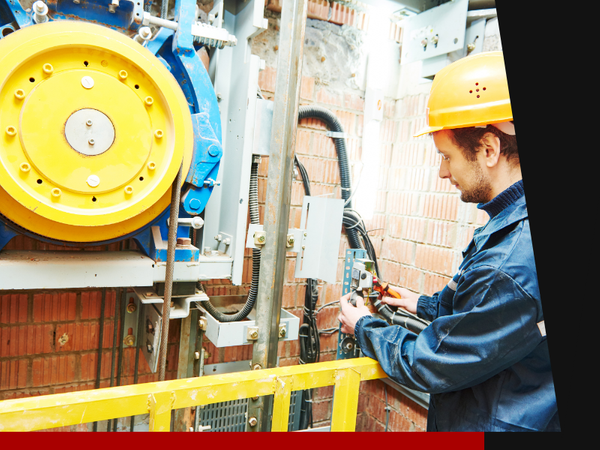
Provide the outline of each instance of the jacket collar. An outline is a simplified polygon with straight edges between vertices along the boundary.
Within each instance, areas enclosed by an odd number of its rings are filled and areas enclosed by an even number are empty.
[[[490,219],[487,224],[482,227],[475,230],[472,243],[476,246],[477,250],[481,248],[492,234],[528,217],[525,195],[524,194],[522,180],[513,185],[486,204],[479,204],[477,207],[484,210],[490,214]],[[468,250],[471,245],[471,243],[463,253],[464,255]]]

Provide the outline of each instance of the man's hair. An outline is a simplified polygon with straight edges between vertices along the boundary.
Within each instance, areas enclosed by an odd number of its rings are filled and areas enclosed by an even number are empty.
[[[516,136],[507,134],[501,131],[492,125],[488,125],[484,128],[470,127],[464,128],[450,129],[450,135],[455,144],[461,147],[463,154],[468,161],[476,161],[476,154],[481,146],[481,138],[488,132],[493,134],[499,138],[500,142],[500,153],[506,157],[508,162],[515,164],[519,164],[519,159]]]

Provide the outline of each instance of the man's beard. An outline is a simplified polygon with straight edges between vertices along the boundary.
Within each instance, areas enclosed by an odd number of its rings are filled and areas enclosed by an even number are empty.
[[[486,203],[491,200],[492,185],[488,177],[483,172],[480,166],[474,161],[472,165],[474,172],[472,187],[460,191],[460,199],[466,203]]]

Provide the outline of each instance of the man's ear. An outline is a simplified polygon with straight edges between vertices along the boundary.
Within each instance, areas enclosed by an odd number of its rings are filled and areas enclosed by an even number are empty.
[[[481,139],[481,146],[487,167],[493,167],[497,165],[500,157],[500,140],[497,136],[492,133],[487,132],[489,133],[485,133]]]

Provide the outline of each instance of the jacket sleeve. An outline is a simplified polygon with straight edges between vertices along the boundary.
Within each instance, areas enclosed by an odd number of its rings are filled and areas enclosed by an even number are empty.
[[[538,310],[536,301],[531,297],[511,278],[502,271],[489,267],[481,267],[463,273],[453,297],[452,314],[440,316],[418,335],[398,326],[390,326],[385,321],[369,316],[362,317],[356,324],[355,334],[361,349],[365,355],[379,361],[384,371],[394,380],[410,388],[431,393],[447,392],[466,388],[482,382],[517,362],[533,350],[542,338],[537,325]]]
[[[440,291],[431,296],[427,296],[423,295],[419,297],[417,304],[417,315],[422,318],[426,320],[431,322],[439,316],[439,297]]]

